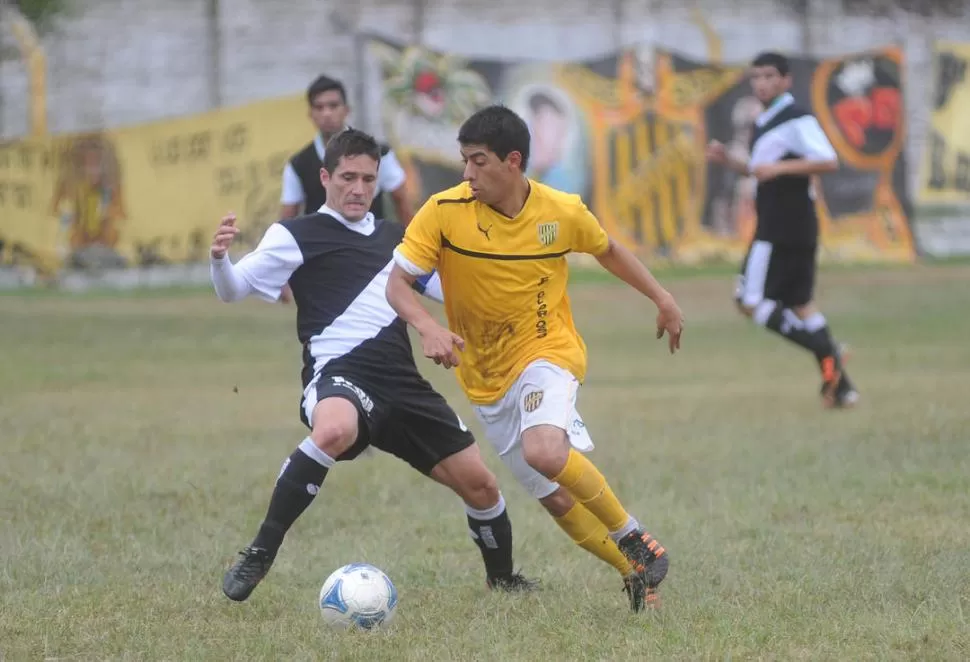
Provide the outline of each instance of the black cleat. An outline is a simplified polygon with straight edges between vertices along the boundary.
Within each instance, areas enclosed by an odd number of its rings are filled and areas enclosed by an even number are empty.
[[[639,574],[632,574],[624,578],[624,585],[623,590],[628,596],[630,603],[631,611],[636,612],[642,611],[646,608],[658,608],[660,603],[659,596],[655,588],[648,588]]]
[[[823,371],[823,381],[821,389],[821,394],[826,408],[844,409],[854,407],[860,399],[859,393],[853,385],[845,371],[844,365],[851,355],[851,351],[847,345],[841,343],[835,362],[837,379],[833,387],[831,380],[825,380],[825,365],[820,362],[820,367]]]
[[[276,556],[265,549],[249,546],[240,552],[239,558],[225,573],[223,583],[223,592],[230,599],[238,602],[245,601],[268,572]]]
[[[654,589],[663,581],[667,574],[669,566],[669,556],[663,546],[649,534],[641,529],[632,532],[623,537],[618,543],[618,547],[627,558],[640,578],[648,589]]]
[[[513,573],[503,576],[488,577],[486,581],[488,588],[494,590],[499,590],[510,593],[519,592],[531,592],[539,590],[540,583],[539,580],[530,580],[520,573]]]

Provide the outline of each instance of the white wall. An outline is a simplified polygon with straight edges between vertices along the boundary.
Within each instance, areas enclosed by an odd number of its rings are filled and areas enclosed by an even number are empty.
[[[331,20],[335,8],[367,29],[406,41],[415,34],[415,13],[409,0],[220,0],[218,53],[214,51],[204,0],[74,0],[74,13],[44,38],[49,60],[49,122],[54,133],[142,122],[206,110],[216,103],[232,104],[301,91],[314,76],[324,71],[351,82],[355,70],[353,43]],[[705,56],[705,40],[682,3],[671,0],[622,0],[618,22],[611,3],[580,0],[427,0],[421,37],[428,46],[473,56],[550,59],[581,58],[605,53],[619,46],[646,41],[699,57]],[[700,0],[698,4],[723,38],[724,57],[739,62],[766,47],[825,56],[893,43],[904,45],[907,56],[907,104],[910,122],[909,153],[912,172],[918,165],[928,112],[931,46],[934,38],[968,39],[970,19],[919,19],[903,14],[893,20],[843,17],[835,0],[814,0],[808,24],[770,0]],[[8,55],[0,63],[0,137],[14,137],[27,132],[26,79],[22,64],[11,56],[11,35],[3,33],[0,51]],[[213,73],[214,56],[221,64],[217,78]]]

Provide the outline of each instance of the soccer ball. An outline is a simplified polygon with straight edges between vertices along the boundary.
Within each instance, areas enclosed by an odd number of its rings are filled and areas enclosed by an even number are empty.
[[[322,586],[319,597],[319,605],[323,619],[329,625],[340,629],[357,628],[367,630],[375,629],[389,624],[393,617],[398,601],[397,590],[387,575],[379,569],[371,565],[363,563],[354,563],[339,568],[330,575]]]

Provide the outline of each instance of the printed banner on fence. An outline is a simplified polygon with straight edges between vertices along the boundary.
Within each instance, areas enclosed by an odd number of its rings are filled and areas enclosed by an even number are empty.
[[[529,123],[533,138],[528,175],[555,187],[581,195],[607,229],[643,255],[689,263],[742,256],[754,231],[753,183],[707,165],[703,151],[709,138],[721,140],[738,156],[746,157],[753,122],[760,109],[747,84],[744,66],[718,66],[641,46],[597,60],[568,63],[503,62],[467,59],[372,38],[369,49],[382,71],[382,118],[386,133],[408,171],[412,192],[419,201],[461,179],[456,138],[459,124],[476,109],[498,100],[519,112]],[[811,106],[838,151],[842,165],[839,171],[821,178],[818,199],[825,257],[846,260],[912,260],[913,248],[908,222],[903,145],[905,132],[901,107],[901,50],[891,48],[827,60],[794,58],[795,98]]]
[[[252,248],[270,223],[278,219],[281,172],[287,159],[312,136],[312,129],[298,119],[305,115],[305,101],[301,95],[181,119],[95,133],[60,136],[45,140],[0,144],[0,265],[25,264],[51,274],[61,266],[134,267],[205,262],[212,232],[221,216],[231,209],[240,215],[240,249]]]
[[[914,233],[921,251],[936,257],[970,254],[970,65],[970,43],[938,42],[935,48],[930,124],[925,144],[917,201],[919,205],[913,223]]]
[[[970,44],[937,42],[933,70],[934,80],[929,131],[927,136],[919,197],[920,203],[970,203],[970,70]]]

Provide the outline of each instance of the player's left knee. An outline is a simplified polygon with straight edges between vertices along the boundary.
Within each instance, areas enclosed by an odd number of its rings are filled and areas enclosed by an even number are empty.
[[[552,479],[560,473],[568,460],[569,450],[569,443],[564,429],[551,425],[539,425],[522,432],[522,450],[525,461],[534,469],[548,478]]]
[[[499,501],[500,493],[496,477],[485,465],[481,460],[480,456],[475,458],[467,457],[457,454],[444,460],[436,466],[432,472],[432,476],[452,489],[469,505],[478,509],[486,509],[494,505]]]

